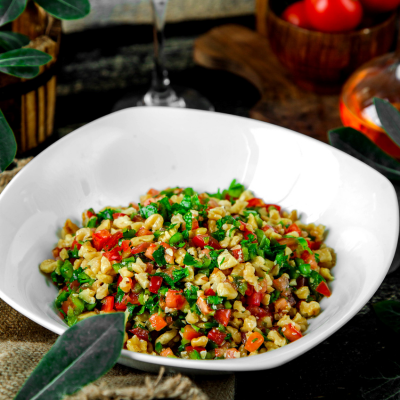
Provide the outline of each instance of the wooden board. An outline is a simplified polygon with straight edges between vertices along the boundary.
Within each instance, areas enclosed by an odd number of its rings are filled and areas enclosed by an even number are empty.
[[[327,131],[341,125],[339,114],[339,97],[335,95],[319,95],[302,90],[293,83],[289,74],[282,66],[271,51],[267,39],[254,31],[239,25],[224,25],[211,30],[197,39],[194,48],[194,61],[200,65],[209,68],[225,70],[243,77],[251,82],[260,91],[261,99],[250,111],[250,117],[268,122],[297,131],[327,143]]]

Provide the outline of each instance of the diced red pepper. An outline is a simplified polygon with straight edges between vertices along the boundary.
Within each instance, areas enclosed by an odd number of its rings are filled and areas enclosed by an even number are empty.
[[[252,198],[254,199],[247,200],[248,204],[247,207],[261,207],[265,206],[265,204],[263,200],[259,198]]]
[[[102,305],[101,311],[110,312],[113,310],[114,306],[114,296],[107,296],[105,299],[103,304]]]
[[[115,247],[115,248],[111,250],[104,253],[104,255],[109,261],[113,261],[114,260],[118,262],[120,262],[122,259],[122,255],[119,253],[122,252],[122,247]]]
[[[154,314],[150,316],[149,321],[153,327],[156,331],[159,331],[164,328],[167,324],[164,318],[158,314]]]
[[[166,295],[165,301],[166,303],[166,307],[172,308],[181,309],[185,303],[185,297],[182,295],[183,291],[181,290],[175,290],[169,289]]]
[[[204,249],[205,246],[209,246],[214,248],[216,250],[222,249],[219,243],[216,239],[209,235],[196,235],[192,240],[195,246]]]
[[[123,242],[122,240],[121,246],[123,251],[126,252],[130,252],[131,250],[131,244],[130,240],[124,240]]]
[[[149,291],[156,294],[160,288],[162,284],[163,280],[163,278],[159,276],[152,276],[150,282],[149,287]]]
[[[145,242],[147,243],[142,243],[132,249],[131,252],[132,255],[137,254],[144,252],[149,248],[150,244],[150,243]]]
[[[203,334],[199,332],[197,332],[191,325],[187,325],[184,327],[184,331],[182,333],[184,339],[187,340],[191,341],[192,339],[197,338],[203,336]]]
[[[99,231],[94,233],[92,239],[93,245],[97,251],[99,251],[103,249],[111,237],[110,231],[106,230],[101,230]]]
[[[129,331],[130,332],[134,335],[136,335],[139,339],[147,341],[149,341],[149,331],[146,330],[139,327],[137,327]]]
[[[83,246],[75,240],[74,240],[71,245],[71,249],[74,249],[76,247],[78,250]]]
[[[86,212],[88,219],[89,219],[94,216],[96,216],[96,214],[95,214],[89,210],[86,211]]]
[[[297,340],[301,338],[303,336],[300,331],[299,331],[291,324],[287,324],[282,328],[282,332],[287,339],[292,342]]]
[[[316,291],[319,293],[327,297],[329,297],[331,296],[331,292],[326,282],[324,281],[323,281],[317,286]]]
[[[264,342],[264,338],[261,334],[257,332],[252,332],[248,337],[245,345],[245,349],[250,352],[253,352],[257,350]]]
[[[247,290],[246,288],[245,294],[246,296],[250,296],[252,295],[254,291],[254,287],[250,284],[248,282],[247,286]]]
[[[225,340],[226,334],[220,331],[216,328],[212,328],[212,329],[208,334],[207,336],[209,340],[211,340],[217,344],[219,346],[221,346]]]
[[[104,248],[104,250],[108,251],[109,250],[116,246],[119,240],[123,237],[123,233],[119,231],[118,231],[109,238]]]
[[[297,224],[294,223],[292,224],[287,228],[286,232],[287,234],[291,232],[297,232],[301,238],[302,232],[300,228],[299,228]]]
[[[152,232],[143,227],[141,227],[136,234],[137,237],[144,236],[152,235]]]
[[[244,257],[242,247],[241,247],[237,249],[232,249],[232,255],[237,259],[239,263],[243,263],[244,261]]]
[[[232,310],[230,309],[221,309],[216,311],[214,317],[216,321],[220,324],[224,325],[225,327],[228,325],[232,312]]]
[[[250,306],[260,306],[262,298],[263,298],[264,294],[264,293],[259,292],[255,292],[251,294],[253,295],[248,296],[247,300],[247,304]]]
[[[120,213],[115,213],[114,212],[113,217],[114,220],[122,216],[124,216],[128,214]]]
[[[215,291],[211,288],[209,288],[203,293],[207,296],[214,296],[216,295]]]

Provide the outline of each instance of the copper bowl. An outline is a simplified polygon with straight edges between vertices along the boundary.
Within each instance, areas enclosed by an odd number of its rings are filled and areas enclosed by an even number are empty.
[[[303,88],[320,93],[338,93],[345,80],[360,66],[373,58],[386,53],[390,50],[395,35],[396,23],[396,12],[381,15],[379,20],[374,26],[344,33],[331,34],[300,28],[285,21],[279,17],[287,6],[295,2],[295,0],[270,0],[267,16],[267,30],[271,48],[283,65],[288,68],[297,84]]]

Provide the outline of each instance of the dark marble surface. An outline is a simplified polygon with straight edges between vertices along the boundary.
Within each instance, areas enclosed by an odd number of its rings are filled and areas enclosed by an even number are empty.
[[[392,363],[396,361],[397,337],[379,322],[370,305],[380,300],[399,299],[400,269],[386,277],[386,278],[371,300],[353,319],[328,339],[307,353],[285,365],[271,370],[236,374],[236,399],[245,399],[252,395],[265,400],[273,395],[285,399],[393,399],[400,398],[396,393],[400,386],[396,379],[386,380],[376,380],[381,375],[390,376]],[[145,91],[149,84],[152,59],[151,28],[147,26],[132,27],[125,26],[67,35],[63,39],[63,62],[59,77],[56,118],[56,129],[54,140],[95,119],[111,112],[113,105],[127,93]],[[252,27],[253,19],[247,17],[224,21],[208,21],[178,24],[166,27],[168,39],[166,53],[171,81],[177,85],[190,87],[199,91],[211,101],[218,112],[247,116],[250,108],[257,102],[259,95],[254,87],[241,78],[225,72],[207,70],[194,65],[192,58],[192,47],[195,37],[214,26],[227,22],[235,22]],[[382,384],[379,390],[370,390],[374,387]]]

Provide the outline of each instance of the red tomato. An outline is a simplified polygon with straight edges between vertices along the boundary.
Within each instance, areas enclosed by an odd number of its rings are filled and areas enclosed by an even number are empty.
[[[399,0],[360,0],[361,3],[364,8],[369,11],[374,12],[386,12],[394,10],[399,6],[400,2]]]
[[[122,250],[125,252],[130,252],[131,250],[130,244],[131,244],[130,240],[124,240],[121,244]]]
[[[149,291],[152,293],[158,293],[158,291],[162,284],[163,278],[159,276],[152,276],[150,282],[149,287]]]
[[[236,353],[239,353],[240,354],[238,350],[234,348],[231,348],[227,350],[225,354],[225,358],[228,359],[232,359],[236,358]]]
[[[228,325],[232,312],[232,310],[230,309],[222,309],[216,311],[214,317],[216,321],[220,324],[224,325],[225,327]]]
[[[168,349],[163,349],[160,354],[160,356],[164,357],[173,356],[174,356],[173,351],[172,352],[171,348],[166,348]]]
[[[68,314],[68,310],[70,306],[73,310],[75,307],[75,306],[71,299],[69,298],[63,302],[62,305],[62,310],[66,313],[64,314]]]
[[[191,325],[187,325],[184,327],[184,331],[182,333],[184,339],[187,340],[191,341],[192,339],[197,338],[203,336],[203,334],[199,332],[197,332]]]
[[[120,303],[116,302],[115,303],[115,309],[118,311],[125,311],[127,307],[128,303],[130,303],[136,305],[140,305],[140,303],[138,299],[139,295],[137,294],[130,294],[132,295],[125,294],[122,299]]]
[[[214,238],[208,235],[196,235],[192,240],[195,246],[204,249],[205,245],[210,246],[217,250],[221,249],[221,247],[218,241]]]
[[[309,248],[312,250],[318,250],[320,248],[321,242],[318,242],[312,241],[306,238],[307,243]]]
[[[282,275],[280,278],[273,280],[273,284],[274,288],[280,291],[282,291],[289,287],[289,280],[286,276]]]
[[[150,245],[150,243],[141,243],[141,244],[135,247],[131,250],[131,253],[132,255],[144,252],[147,250]]]
[[[318,265],[315,259],[315,258],[314,254],[309,254],[308,251],[304,251],[301,256],[301,257],[304,261],[306,264],[310,264],[311,269],[316,270],[318,269]]]
[[[262,298],[263,298],[264,294],[264,293],[259,292],[255,292],[247,298],[247,304],[250,306],[260,306]]]
[[[115,247],[115,248],[111,250],[104,253],[104,256],[110,261],[114,260],[119,262],[120,261],[122,260],[122,257],[120,253],[122,251],[122,247]]]
[[[158,195],[161,192],[153,188],[152,188],[146,193],[149,195],[153,196],[153,197]]]
[[[136,335],[139,339],[147,341],[149,341],[149,332],[146,330],[139,327],[138,327],[128,331],[130,332],[134,335]]]
[[[75,240],[74,240],[71,245],[71,249],[74,249],[76,246],[78,250],[80,249],[82,245]]]
[[[203,293],[207,296],[215,296],[216,294],[214,290],[210,288],[208,289]]]
[[[294,223],[292,224],[287,228],[286,232],[287,234],[291,232],[297,232],[301,238],[302,232],[300,228],[299,228],[297,224]]]
[[[199,308],[199,309],[203,315],[211,314],[212,310],[207,303],[205,296],[199,296],[196,303]]]
[[[151,255],[157,250],[158,246],[156,243],[152,243],[151,245],[150,243],[145,253],[145,256],[150,259],[153,260],[154,260],[154,257]]]
[[[180,293],[184,293],[181,291],[169,289],[165,297],[166,307],[181,309],[185,302],[184,296]]]
[[[312,28],[309,21],[307,13],[306,12],[305,1],[299,1],[286,8],[282,15],[282,19],[292,24],[301,28],[308,29]]]
[[[141,227],[136,234],[137,237],[149,235],[152,235],[152,232],[148,230],[143,227]]]
[[[192,230],[195,230],[199,228],[199,224],[197,219],[193,218],[192,221]]]
[[[103,248],[107,243],[111,236],[110,232],[107,230],[101,230],[99,231],[94,233],[93,236],[93,240],[92,238],[93,245],[96,249],[98,251],[102,250]]]
[[[262,199],[258,198],[252,198],[254,199],[247,200],[248,204],[247,207],[263,207],[265,204]]]
[[[94,216],[96,216],[96,214],[95,214],[89,210],[86,211],[86,212],[88,219],[89,219]]]
[[[156,331],[159,331],[164,328],[167,324],[163,317],[158,314],[154,314],[150,316],[149,321],[153,327]]]
[[[239,262],[239,263],[243,263],[244,261],[244,257],[242,248],[240,247],[240,248],[231,250],[233,255]]]
[[[282,331],[284,335],[288,340],[292,342],[297,340],[301,338],[303,336],[300,331],[299,331],[291,324],[286,324],[282,329]]]
[[[201,352],[207,350],[203,347],[201,347],[195,346],[197,347],[188,346],[186,347],[185,348],[185,349],[187,352],[189,354],[195,350],[200,353]]]
[[[330,289],[329,288],[326,282],[323,281],[317,286],[316,291],[319,293],[327,297],[330,297],[331,295]]]
[[[153,198],[148,198],[150,199],[145,200],[143,204],[143,206],[147,206],[151,204],[152,203],[158,202]]]
[[[245,294],[246,296],[250,296],[252,295],[254,291],[254,287],[250,284],[247,284],[247,290],[246,288]]]
[[[306,4],[306,10],[310,24],[315,29],[322,32],[335,33],[350,31],[356,28],[360,23],[362,19],[363,11],[361,4],[358,0],[305,0]]]
[[[226,335],[227,336],[225,333],[221,332],[216,328],[212,328],[212,329],[208,334],[207,336],[209,340],[211,340],[217,344],[220,347],[225,340]]]
[[[114,220],[122,216],[124,216],[128,214],[120,213],[115,213],[114,212],[113,217]]]
[[[102,306],[101,311],[110,312],[113,310],[114,306],[114,296],[107,296]]]
[[[265,310],[265,309],[258,306],[249,306],[245,308],[253,315],[257,318],[262,318],[266,316],[270,316],[271,317],[273,316],[271,312],[269,310]]]
[[[290,305],[288,301],[284,298],[279,298],[279,299],[275,301],[275,312],[279,313],[280,312],[285,310],[289,310],[290,309]]]
[[[165,251],[164,255],[165,259],[168,264],[174,264],[174,256],[166,253]],[[176,251],[176,249],[172,247],[168,244],[164,242],[161,242],[161,246],[164,247],[165,250],[170,249],[175,253]]]
[[[69,288],[72,290],[74,290],[80,286],[80,284],[78,280],[77,280],[73,281],[73,282],[69,284]]]
[[[106,251],[111,249],[115,246],[116,246],[119,240],[123,237],[123,233],[119,231],[118,231],[109,238],[104,248]]]
[[[265,207],[268,212],[269,210],[270,209],[268,208],[273,207],[279,212],[281,211],[281,207],[279,205],[273,204],[265,204]]]

